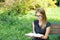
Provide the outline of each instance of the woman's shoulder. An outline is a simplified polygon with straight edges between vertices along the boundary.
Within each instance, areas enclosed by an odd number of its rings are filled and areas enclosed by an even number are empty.
[[[38,20],[34,20],[34,24],[37,24],[38,22]]]
[[[48,21],[46,25],[47,26],[51,26],[51,23]]]
[[[34,22],[38,22],[37,18],[35,21],[34,19]]]
[[[47,21],[47,24],[51,24],[51,22]]]

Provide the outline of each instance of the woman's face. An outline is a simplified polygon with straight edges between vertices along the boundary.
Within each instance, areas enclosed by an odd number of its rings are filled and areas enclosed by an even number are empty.
[[[42,20],[43,19],[43,15],[39,12],[38,13],[37,11],[36,16],[38,19],[38,20]]]

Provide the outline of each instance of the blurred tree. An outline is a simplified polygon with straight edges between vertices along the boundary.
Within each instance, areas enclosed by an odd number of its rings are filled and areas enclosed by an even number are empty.
[[[59,6],[60,6],[60,0],[57,0],[56,5]]]
[[[9,6],[6,8],[14,11],[16,11],[16,12],[18,15],[21,14],[19,15],[23,14],[27,14],[29,10],[30,12],[31,9],[35,10],[37,8],[41,7],[45,8],[50,7],[56,7],[55,2],[56,4],[56,0],[7,0],[5,1],[6,5],[7,6]]]
[[[5,2],[5,0],[0,0],[0,2]]]

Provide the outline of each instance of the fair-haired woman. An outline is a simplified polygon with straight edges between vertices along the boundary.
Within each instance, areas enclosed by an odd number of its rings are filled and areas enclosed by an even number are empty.
[[[51,26],[50,22],[48,22],[46,17],[45,10],[42,8],[38,8],[36,11],[35,16],[36,14],[37,20],[34,20],[33,24],[32,22],[33,28],[33,32],[37,34],[38,33],[45,35],[40,37],[33,36],[33,39],[31,40],[49,40],[49,36],[48,36],[50,32]]]

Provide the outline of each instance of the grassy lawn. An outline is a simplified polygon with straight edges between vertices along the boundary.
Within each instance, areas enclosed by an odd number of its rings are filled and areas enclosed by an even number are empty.
[[[60,12],[60,10],[59,12],[60,8],[47,8],[46,12],[47,16],[47,19],[50,20],[52,21],[50,22],[56,23],[60,23],[60,14],[59,16]]]
[[[30,12],[28,12],[30,13],[21,17],[17,16],[18,17],[10,17],[10,16],[6,18],[8,19],[5,19],[9,21],[2,20],[0,20],[0,40],[31,40],[31,38],[24,35],[27,33],[32,32],[32,21],[36,19],[35,15],[34,17],[34,12],[32,11]],[[60,12],[60,8],[47,8],[46,11],[47,18],[49,22],[54,23],[60,24],[58,23],[60,23],[59,19],[60,21],[60,14],[59,16]],[[60,38],[60,37],[54,35],[50,35],[50,39],[53,40],[54,39],[55,40],[59,40]]]

